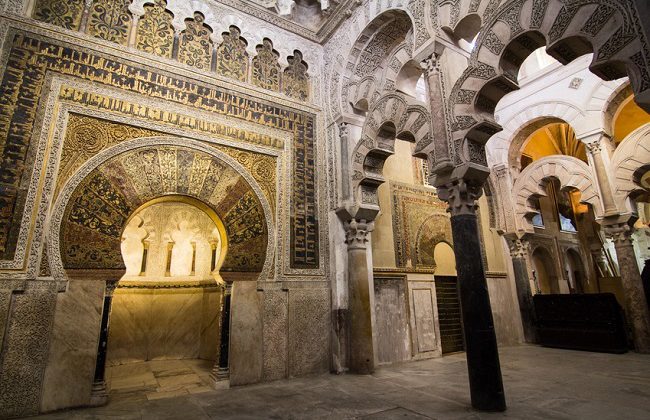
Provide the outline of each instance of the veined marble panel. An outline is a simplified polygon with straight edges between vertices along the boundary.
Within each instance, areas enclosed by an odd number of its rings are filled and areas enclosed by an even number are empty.
[[[58,294],[49,354],[43,382],[43,391],[41,399],[41,411],[50,411],[62,407],[83,405],[89,403],[94,375],[102,313],[105,282],[96,280],[70,280],[67,292]]]

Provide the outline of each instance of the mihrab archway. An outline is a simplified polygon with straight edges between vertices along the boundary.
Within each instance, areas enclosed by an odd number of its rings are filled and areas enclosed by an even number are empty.
[[[121,255],[121,237],[123,229],[131,215],[144,204],[169,197],[184,197],[205,207],[206,213],[213,213],[223,224],[228,251],[220,268],[221,277],[228,282],[266,279],[270,273],[274,254],[275,230],[270,205],[254,179],[238,162],[212,146],[191,139],[167,137],[150,137],[126,141],[103,151],[89,159],[64,185],[53,208],[48,239],[48,252],[52,274],[56,280],[64,281],[68,279],[106,281],[106,286],[100,330],[91,404],[102,404],[107,398],[104,379],[109,317],[113,290],[125,271]],[[225,307],[229,308],[230,297],[225,297]],[[228,342],[222,335],[221,343]]]

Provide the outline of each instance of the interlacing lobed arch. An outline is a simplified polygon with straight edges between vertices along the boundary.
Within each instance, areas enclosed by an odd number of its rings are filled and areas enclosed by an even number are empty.
[[[441,26],[453,28],[460,19],[460,10],[481,14],[484,22],[480,29],[469,65],[450,92],[449,101],[453,145],[450,150],[456,165],[468,162],[486,165],[485,152],[483,146],[487,140],[502,128],[493,119],[494,110],[499,100],[506,94],[518,89],[517,72],[524,59],[534,50],[545,45],[548,53],[562,63],[566,64],[581,55],[594,52],[590,70],[607,81],[629,75],[638,102],[643,106],[650,106],[639,99],[650,88],[650,76],[648,72],[648,46],[642,35],[637,16],[631,11],[633,6],[627,1],[597,0],[511,0],[498,7],[495,0],[479,2],[474,1],[458,2],[458,12],[451,11],[447,16],[448,22]]]

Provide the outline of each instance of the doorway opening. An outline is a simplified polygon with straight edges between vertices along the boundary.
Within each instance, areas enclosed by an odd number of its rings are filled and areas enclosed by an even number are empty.
[[[183,196],[166,196],[146,203],[136,210],[128,220],[121,237],[121,250],[127,272],[120,281],[113,297],[107,355],[107,380],[112,398],[129,397],[149,400],[211,390],[214,380],[209,376],[219,357],[222,308],[225,286],[218,272],[226,251],[225,229],[218,217],[199,201]]]

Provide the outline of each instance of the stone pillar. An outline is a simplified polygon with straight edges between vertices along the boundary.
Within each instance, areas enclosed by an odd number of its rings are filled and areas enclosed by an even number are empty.
[[[625,300],[628,323],[631,325],[633,331],[635,348],[638,353],[650,353],[650,317],[638,265],[633,246],[632,238],[633,228],[627,223],[615,223],[605,226],[605,232],[607,236],[611,238],[614,244],[617,256],[621,278],[622,287],[625,294]]]
[[[538,343],[536,321],[536,316],[530,286],[530,280],[528,274],[527,258],[529,247],[528,241],[516,237],[507,239],[513,264],[513,268],[518,301],[524,334],[525,342],[530,343]]]
[[[221,321],[220,340],[219,357],[212,370],[211,377],[216,383],[228,380],[229,378],[229,340],[230,318],[230,314],[232,287],[232,283],[226,283],[223,290],[223,295],[221,305]]]
[[[439,54],[434,54],[422,62],[422,67],[424,71],[424,78],[427,86],[431,115],[431,121],[432,129],[431,134],[433,138],[438,140],[434,142],[432,173],[443,171],[452,166],[449,148],[450,131],[448,127],[449,118],[447,117],[444,85],[444,81],[440,71],[439,58]]]
[[[592,158],[598,185],[602,199],[604,208],[605,216],[609,216],[617,214],[618,210],[614,200],[608,174],[602,155],[602,142],[608,138],[599,133],[590,141],[584,140],[585,145]]]
[[[110,321],[110,316],[113,294],[118,282],[117,280],[106,280],[106,286],[102,314],[97,356],[93,383],[91,393],[90,406],[100,406],[108,403],[108,396],[105,378],[106,363]]]
[[[476,211],[477,206],[476,201],[480,196],[482,189],[480,183],[473,184],[463,179],[454,179],[437,188],[439,197],[448,203],[451,216],[451,223],[457,271],[458,286],[461,308],[469,377],[471,400],[473,408],[484,411],[504,411],[506,406],[496,338],[486,278],[482,261]]]
[[[350,355],[350,364],[349,368],[351,372],[361,374],[371,374],[374,370],[374,355],[370,299],[369,270],[367,263],[367,251],[368,235],[373,229],[375,223],[364,220],[353,219],[343,224],[346,234],[346,243],[348,247],[348,273],[349,307]]]

